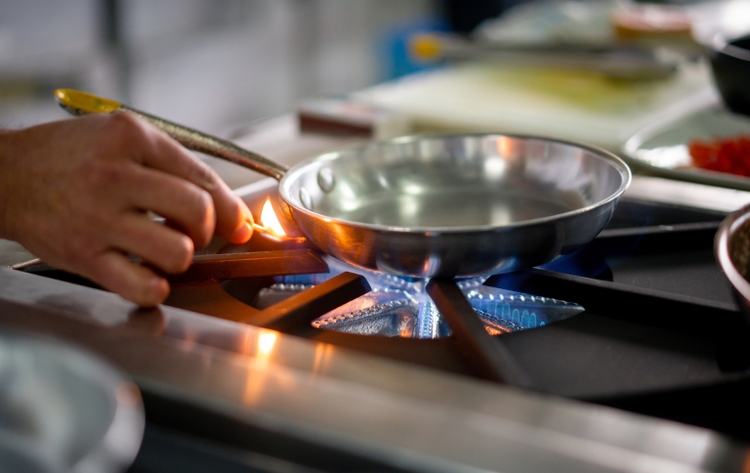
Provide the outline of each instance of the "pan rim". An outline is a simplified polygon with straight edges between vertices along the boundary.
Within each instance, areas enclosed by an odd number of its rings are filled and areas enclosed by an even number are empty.
[[[312,219],[322,220],[327,223],[343,225],[353,228],[360,228],[364,230],[405,234],[465,234],[483,232],[501,231],[556,222],[585,214],[618,199],[628,188],[632,180],[632,172],[626,162],[613,153],[597,146],[575,141],[539,135],[493,132],[477,132],[475,133],[434,133],[405,135],[385,140],[375,140],[360,144],[350,146],[321,154],[311,159],[297,164],[290,169],[279,182],[279,194],[283,201],[295,211],[301,213]],[[501,225],[447,226],[422,226],[406,227],[367,223],[333,217],[307,209],[289,195],[289,183],[294,181],[293,177],[301,173],[302,169],[313,166],[322,161],[334,159],[336,155],[348,151],[390,144],[414,142],[429,139],[437,139],[468,138],[498,138],[502,137],[515,139],[544,141],[574,147],[591,153],[598,158],[607,162],[623,177],[617,189],[605,198],[583,207],[558,214]]]

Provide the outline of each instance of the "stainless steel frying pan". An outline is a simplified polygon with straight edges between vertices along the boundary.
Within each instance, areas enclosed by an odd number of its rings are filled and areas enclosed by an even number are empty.
[[[320,250],[355,267],[413,277],[466,276],[505,272],[536,266],[571,252],[590,242],[607,225],[618,199],[631,182],[630,170],[622,160],[604,150],[573,143],[534,137],[491,134],[404,137],[328,153],[289,169],[225,141],[138,111],[114,101],[71,90],[57,90],[59,104],[73,113],[109,113],[119,110],[139,114],[189,148],[238,163],[280,180],[279,192],[299,228]]]

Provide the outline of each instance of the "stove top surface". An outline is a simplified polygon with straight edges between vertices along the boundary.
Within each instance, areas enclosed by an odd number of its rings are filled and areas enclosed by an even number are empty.
[[[297,293],[258,304],[258,295],[292,272],[302,275],[326,273],[329,265],[313,251],[296,247],[293,264],[271,244],[259,252],[217,256],[202,254],[188,275],[175,278],[173,295],[165,306],[146,311],[49,268],[31,265],[24,272],[0,267],[0,324],[41,332],[78,343],[112,361],[135,378],[145,395],[149,425],[139,468],[161,450],[217,461],[217,448],[231,458],[243,457],[261,471],[281,471],[278,461],[295,471],[632,471],[637,462],[639,471],[740,471],[745,465],[748,420],[744,403],[749,390],[750,333],[712,256],[713,234],[726,213],[631,198],[622,199],[609,226],[593,243],[577,253],[536,269],[491,277],[481,286],[484,295],[506,290],[579,305],[584,311],[540,325],[509,310],[511,324],[526,325],[498,336],[490,336],[474,314],[484,307],[452,281],[431,282],[428,292],[448,322],[437,338],[387,337],[328,330],[320,317],[370,290],[368,279],[347,271]],[[265,274],[243,272],[260,264]]]

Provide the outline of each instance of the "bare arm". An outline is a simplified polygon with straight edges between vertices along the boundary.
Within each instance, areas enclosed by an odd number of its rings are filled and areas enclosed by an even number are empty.
[[[0,237],[17,241],[49,264],[87,277],[129,300],[147,306],[162,302],[170,292],[167,281],[148,268],[130,261],[125,254],[132,254],[168,273],[182,272],[189,266],[195,248],[205,246],[215,232],[233,243],[246,242],[252,234],[252,216],[244,204],[211,169],[162,132],[131,116],[123,113],[112,115],[95,115],[49,123],[21,130],[0,132]],[[147,210],[165,217],[167,225],[150,220]]]

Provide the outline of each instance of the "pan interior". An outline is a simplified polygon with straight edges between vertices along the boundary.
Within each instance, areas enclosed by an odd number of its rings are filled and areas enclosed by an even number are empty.
[[[584,209],[617,195],[626,183],[628,172],[624,165],[595,151],[571,144],[544,139],[494,135],[415,137],[377,143],[328,154],[291,170],[282,181],[281,194],[293,207],[313,212],[318,216],[357,224],[414,230],[499,228],[548,219]]]
[[[316,209],[318,213],[346,221],[393,227],[442,228],[462,227],[505,226],[520,222],[549,217],[577,209],[584,205],[576,196],[556,196],[551,192],[541,192],[507,191],[488,189],[448,188],[446,189],[432,189],[424,193],[414,194],[395,192],[382,192],[359,199],[344,201],[332,199],[322,199]]]

